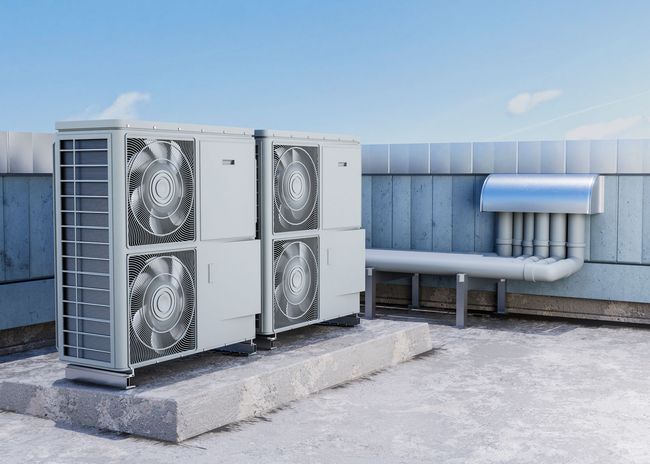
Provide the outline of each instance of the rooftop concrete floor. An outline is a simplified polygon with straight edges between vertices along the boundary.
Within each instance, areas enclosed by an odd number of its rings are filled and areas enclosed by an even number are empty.
[[[430,326],[435,352],[347,385],[330,389],[259,418],[205,434],[177,445],[96,430],[63,428],[47,420],[9,413],[0,413],[0,459],[3,463],[16,462],[136,462],[140,463],[191,462],[222,462],[281,463],[300,462],[373,463],[418,462],[463,463],[650,463],[650,329],[575,325],[565,322],[512,319],[470,318],[470,328],[461,331],[444,324],[448,318]]]

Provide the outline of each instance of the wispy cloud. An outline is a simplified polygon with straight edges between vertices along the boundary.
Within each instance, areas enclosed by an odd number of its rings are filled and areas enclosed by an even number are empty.
[[[113,119],[117,118],[132,119],[137,117],[137,106],[139,103],[149,101],[150,97],[149,93],[135,92],[128,92],[119,95],[113,102],[113,103],[89,119]]]
[[[633,115],[635,116],[617,118],[613,120],[578,126],[566,132],[566,139],[593,139],[614,138],[622,134],[626,131],[639,126],[644,123],[649,122],[649,118],[641,115]]]
[[[73,116],[68,119],[76,120],[99,119],[134,119],[138,117],[138,104],[150,101],[150,95],[147,93],[133,91],[120,94],[110,105],[103,109],[98,109],[94,106],[87,107],[82,113]]]
[[[557,89],[551,89],[535,92],[527,92],[521,93],[508,100],[507,109],[509,113],[517,115],[526,113],[542,103],[551,101],[557,99],[562,95],[562,91]]]

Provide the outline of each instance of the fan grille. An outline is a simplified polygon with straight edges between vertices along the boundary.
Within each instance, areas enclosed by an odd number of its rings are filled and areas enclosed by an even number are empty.
[[[319,147],[304,146],[273,145],[273,151],[274,161],[273,165],[274,227],[274,232],[278,233],[291,231],[314,230],[319,228]]]
[[[319,246],[317,237],[289,240],[277,240],[273,242],[274,257],[273,262],[274,285],[273,290],[274,326],[277,329],[291,326],[318,319],[319,281]]]
[[[195,141],[179,140],[158,140],[139,138],[127,138],[127,169],[128,195],[127,199],[128,219],[128,241],[130,246],[190,241],[195,240]]]
[[[135,364],[196,349],[196,321],[195,250],[167,253],[149,254],[130,256],[128,260],[129,278],[129,299],[130,357],[131,363]]]

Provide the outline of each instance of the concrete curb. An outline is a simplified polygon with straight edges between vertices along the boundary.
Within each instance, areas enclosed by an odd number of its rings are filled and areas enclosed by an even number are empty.
[[[312,327],[286,334],[281,337],[283,345],[280,349],[247,358],[235,358],[212,352],[151,367],[136,375],[137,388],[125,391],[79,384],[63,380],[64,365],[52,354],[0,364],[0,409],[49,419],[75,425],[89,426],[174,442],[179,442],[222,426],[258,415],[314,393],[364,376],[407,360],[433,349],[427,324],[381,320],[364,322],[356,328]]]

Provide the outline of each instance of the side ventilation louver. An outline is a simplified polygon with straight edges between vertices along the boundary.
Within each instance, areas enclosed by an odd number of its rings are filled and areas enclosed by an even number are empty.
[[[127,175],[128,195],[127,199],[128,219],[128,243],[132,246],[191,241],[195,239],[195,141],[179,140],[157,140],[141,138],[128,138],[126,146],[127,150]]]
[[[196,276],[195,268],[196,258],[194,250],[137,255],[130,256],[128,260],[129,282],[130,360],[134,364],[181,353],[196,348]]]
[[[273,145],[273,178],[274,216],[273,231],[277,233],[319,229],[319,147],[300,146]]]
[[[273,289],[274,327],[278,329],[318,319],[319,285],[319,246],[317,237],[290,240],[276,240],[273,244],[274,257],[273,262]]]
[[[74,140],[61,140],[59,145],[60,179],[59,187],[60,193],[59,243],[61,254],[61,278],[58,284],[61,301],[62,321],[62,349],[65,356],[109,364],[111,360],[111,290],[109,180],[108,139],[78,139]]]

